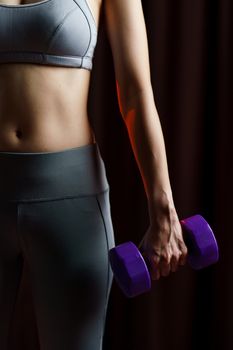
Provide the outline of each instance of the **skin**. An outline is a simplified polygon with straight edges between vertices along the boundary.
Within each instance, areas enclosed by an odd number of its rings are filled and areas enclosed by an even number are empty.
[[[102,0],[87,0],[98,27],[99,23],[100,11],[104,11],[107,33],[112,50],[115,70],[117,95],[121,114],[128,132],[129,138],[142,178],[148,200],[148,206],[150,217],[150,225],[139,246],[149,264],[152,279],[158,279],[162,276],[166,276],[172,271],[176,271],[179,265],[185,265],[187,254],[187,248],[184,243],[181,226],[175,208],[169,178],[164,141],[161,127],[153,96],[151,82],[147,38],[141,0]],[[34,152],[58,151],[68,148],[80,146],[94,142],[94,134],[88,121],[87,104],[90,77],[91,71],[84,69],[75,69],[67,67],[44,66],[35,64],[0,64],[0,151]],[[4,1],[0,0],[0,4],[16,5],[33,3],[41,1]]]
[[[67,67],[60,67],[35,64],[21,63],[0,64],[0,151],[33,152],[57,151],[69,148],[82,146],[94,142],[95,137],[88,119],[87,105],[89,86],[91,71],[84,69],[78,69]],[[101,5],[100,0],[87,0],[98,28]],[[41,1],[26,0],[22,1],[12,0],[0,0],[0,4],[17,5],[35,3]]]

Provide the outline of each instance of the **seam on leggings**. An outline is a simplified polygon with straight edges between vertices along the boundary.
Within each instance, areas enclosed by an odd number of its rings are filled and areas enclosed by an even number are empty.
[[[110,270],[109,255],[109,244],[107,228],[101,205],[101,204],[97,194],[96,196],[96,200],[102,217],[105,229],[105,233],[107,245],[107,258],[108,262],[107,266],[107,282],[105,299],[105,303],[103,317],[103,332],[101,338],[101,350],[103,346],[104,329],[105,331],[106,324],[107,310],[108,304],[107,306],[108,295],[110,291],[109,288],[110,274]]]
[[[50,201],[55,201],[68,199],[77,198],[87,197],[96,196],[96,195],[104,193],[108,191],[109,190],[109,186],[108,188],[101,191],[97,193],[91,194],[78,195],[74,195],[58,197],[48,197],[44,198],[28,199],[24,199],[6,200],[9,202],[25,203],[29,202],[33,202]]]
[[[100,211],[103,221],[105,229],[105,233],[107,245],[107,254],[109,251],[109,247],[108,236],[106,224],[102,209],[100,202],[97,195],[95,197],[97,201],[98,206],[100,210]],[[107,285],[106,290],[105,303],[105,307],[106,309],[106,304],[108,292],[109,284],[109,262],[108,260],[107,279]]]

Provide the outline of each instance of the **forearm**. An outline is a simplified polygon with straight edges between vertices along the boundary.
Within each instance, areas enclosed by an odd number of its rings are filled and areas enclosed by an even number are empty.
[[[121,109],[121,111],[128,133],[133,152],[141,175],[148,201],[149,206],[153,207],[155,205],[160,201],[167,202],[169,205],[174,206],[171,187],[169,177],[166,153],[164,140],[161,126],[154,100],[152,88],[149,88],[136,94],[128,103],[127,107]]]

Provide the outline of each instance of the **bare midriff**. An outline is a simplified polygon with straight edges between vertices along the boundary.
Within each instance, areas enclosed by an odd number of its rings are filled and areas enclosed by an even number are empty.
[[[0,151],[23,152],[38,152],[57,151],[76,147],[80,147],[95,142],[95,136],[89,121],[87,107],[89,87],[91,71],[87,69],[26,63],[5,63],[0,65]],[[87,0],[95,20],[98,26],[101,5],[99,0]],[[0,0],[0,4],[13,5],[17,5],[34,3],[42,1],[14,1]]]

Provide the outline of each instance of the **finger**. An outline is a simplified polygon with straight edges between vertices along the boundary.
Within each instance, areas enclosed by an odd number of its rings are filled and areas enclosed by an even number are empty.
[[[162,276],[166,276],[169,275],[171,267],[170,266],[170,261],[166,259],[161,259],[160,262],[160,268],[161,274]]]
[[[173,255],[171,259],[170,266],[171,264],[171,271],[173,272],[177,271],[178,267],[179,259],[177,256]]]
[[[179,246],[180,248],[181,254],[179,260],[179,265],[185,265],[187,261],[188,251],[186,245],[185,246],[184,242],[180,242]]]
[[[153,268],[150,273],[152,281],[153,280],[158,280],[160,277],[160,272],[158,268]]]
[[[187,260],[186,256],[182,255],[181,254],[179,261],[178,265],[179,263],[179,265],[184,266],[186,264]]]
[[[151,276],[152,279],[154,280],[158,280],[160,278],[160,274],[159,265],[160,257],[156,255],[152,255],[154,256],[150,256],[148,260],[149,260],[149,268]]]

